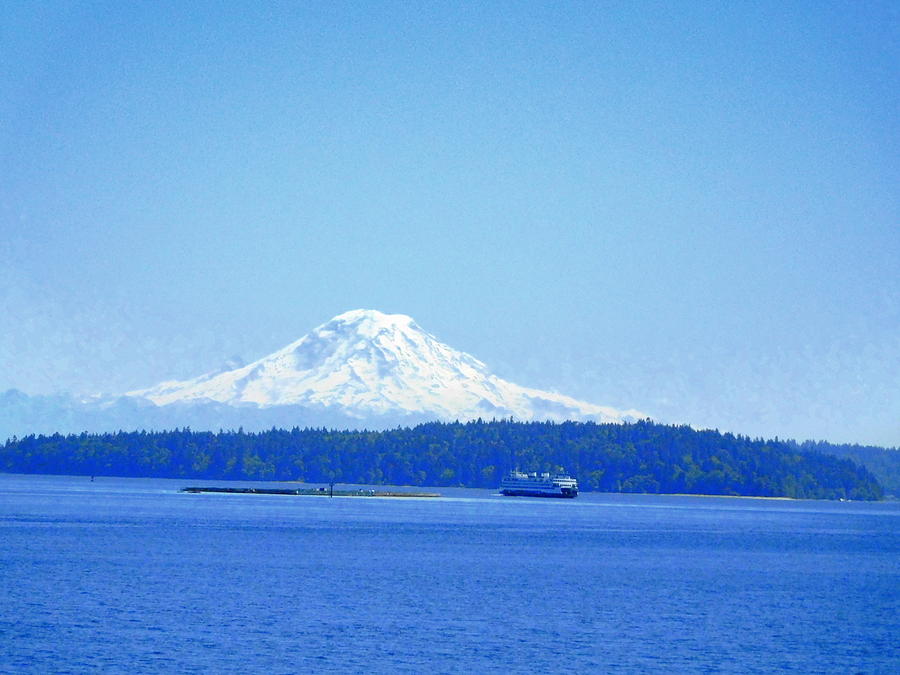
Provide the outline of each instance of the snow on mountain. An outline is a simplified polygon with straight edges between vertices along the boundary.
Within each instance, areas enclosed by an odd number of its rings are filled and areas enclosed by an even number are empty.
[[[519,420],[591,420],[605,422],[626,421],[648,417],[635,409],[624,411],[579,401],[563,395],[519,386],[491,374],[483,363],[465,353],[452,349],[421,329],[410,317],[398,314],[389,315],[373,310],[355,310],[339,315],[277,352],[242,367],[209,373],[187,381],[166,381],[148,389],[129,392],[125,396],[145,398],[160,406],[198,402],[216,402],[227,405],[266,408],[274,406],[299,406],[335,410],[356,419],[402,414],[444,420],[513,417]]]

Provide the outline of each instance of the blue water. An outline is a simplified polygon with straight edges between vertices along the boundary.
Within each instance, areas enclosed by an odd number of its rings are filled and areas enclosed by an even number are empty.
[[[505,498],[484,490],[446,490],[440,499],[330,498],[178,493],[192,481],[0,475],[0,672],[238,672],[294,673],[312,670],[430,672],[705,672],[900,673],[900,505],[632,495],[583,494],[575,501]]]

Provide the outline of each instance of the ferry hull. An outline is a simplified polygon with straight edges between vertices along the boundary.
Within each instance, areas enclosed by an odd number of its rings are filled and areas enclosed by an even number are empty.
[[[534,497],[557,498],[574,498],[578,495],[577,491],[570,491],[562,493],[547,492],[526,490],[502,489],[501,494],[505,496],[519,496]]]

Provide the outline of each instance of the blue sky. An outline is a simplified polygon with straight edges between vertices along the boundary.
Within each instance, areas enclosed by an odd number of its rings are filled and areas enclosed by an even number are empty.
[[[0,390],[117,392],[205,372],[236,355],[248,361],[273,351],[339,312],[361,307],[408,314],[443,341],[477,356],[505,378],[604,404],[642,409],[663,419],[758,435],[900,445],[900,256],[898,142],[900,11],[891,2],[281,3],[10,3],[0,6],[0,307]]]

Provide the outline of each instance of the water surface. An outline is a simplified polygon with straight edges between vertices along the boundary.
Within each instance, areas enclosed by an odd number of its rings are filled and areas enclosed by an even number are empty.
[[[618,671],[893,673],[900,671],[900,505],[583,493],[575,500],[505,498],[486,490],[440,489],[441,499],[340,498],[178,493],[178,488],[198,481],[0,475],[0,672],[70,673],[91,671],[168,672],[235,671],[287,673],[311,670],[438,672]]]

